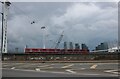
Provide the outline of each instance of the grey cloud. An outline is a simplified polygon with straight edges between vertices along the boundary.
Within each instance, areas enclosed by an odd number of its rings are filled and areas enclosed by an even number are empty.
[[[54,43],[58,38],[63,30],[65,31],[64,33],[64,37],[62,41],[71,41],[75,43],[77,42],[80,43],[86,43],[90,46],[89,47],[93,49],[96,45],[97,44],[101,42],[108,41],[109,39],[114,40],[112,39],[117,39],[117,26],[118,28],[117,21],[117,9],[116,4],[112,3],[108,3],[104,2],[106,3],[12,3],[23,10],[25,12],[20,12],[19,10],[15,12],[14,13],[14,9],[11,7],[10,15],[11,14],[13,15],[9,17],[12,19],[9,19],[8,24],[8,33],[9,47],[13,47],[11,49],[16,48],[14,47],[24,48],[25,45],[28,44],[30,48],[31,47],[42,47],[42,33],[41,26],[46,26],[48,37],[46,37],[47,43],[47,47],[50,47],[54,45]],[[36,22],[35,24],[31,25],[30,22],[32,21],[35,20]],[[62,43],[60,46],[63,47]],[[49,41],[52,40],[53,42]]]

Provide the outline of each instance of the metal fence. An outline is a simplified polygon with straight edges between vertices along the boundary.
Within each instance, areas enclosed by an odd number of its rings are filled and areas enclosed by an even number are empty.
[[[77,61],[92,60],[119,60],[120,56],[119,53],[99,53],[85,54],[44,54],[46,53],[42,54],[31,54],[17,53],[6,53],[2,54],[2,60],[5,61]]]

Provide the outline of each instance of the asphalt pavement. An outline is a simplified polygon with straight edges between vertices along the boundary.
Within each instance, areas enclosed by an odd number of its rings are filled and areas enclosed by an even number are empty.
[[[118,63],[3,63],[2,66],[2,73],[3,77],[118,77],[119,74]]]

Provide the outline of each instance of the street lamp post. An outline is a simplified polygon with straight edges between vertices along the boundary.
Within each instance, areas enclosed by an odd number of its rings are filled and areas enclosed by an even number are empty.
[[[45,49],[45,39],[46,41],[45,36],[45,26],[41,27],[41,28],[43,31],[43,49]]]

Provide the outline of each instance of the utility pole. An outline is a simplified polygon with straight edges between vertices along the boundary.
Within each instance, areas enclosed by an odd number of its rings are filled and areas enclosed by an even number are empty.
[[[9,7],[11,3],[7,1],[3,2],[1,2],[2,4],[2,12],[3,10],[2,15],[2,34],[1,47],[1,53],[7,53],[7,18],[8,16],[7,15]]]
[[[119,54],[120,51],[120,42],[118,37],[117,48]]]

